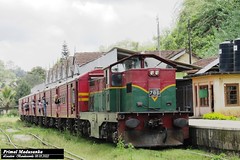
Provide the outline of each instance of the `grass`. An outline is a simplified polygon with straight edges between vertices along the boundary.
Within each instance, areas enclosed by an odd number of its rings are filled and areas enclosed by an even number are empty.
[[[149,160],[176,160],[174,159],[183,160],[216,160],[220,159],[226,155],[218,155],[209,153],[201,150],[193,149],[174,148],[162,149],[135,149],[131,147],[127,148],[120,147],[116,147],[114,144],[101,142],[101,143],[95,139],[86,139],[72,135],[66,131],[62,132],[52,129],[40,128],[40,127],[24,123],[20,121],[16,117],[12,118],[8,117],[0,117],[0,127],[6,131],[7,128],[13,128],[17,130],[14,132],[7,132],[12,136],[22,134],[26,135],[31,132],[37,135],[46,141],[78,155],[82,157],[87,160]],[[17,143],[25,146],[30,145],[39,148],[45,147],[34,139],[26,141],[17,139],[12,140]],[[0,131],[0,148],[11,148],[6,142],[2,133]],[[234,160],[239,158],[233,156],[231,157],[226,158]],[[211,154],[211,157],[206,156]],[[18,130],[19,127],[22,130]]]

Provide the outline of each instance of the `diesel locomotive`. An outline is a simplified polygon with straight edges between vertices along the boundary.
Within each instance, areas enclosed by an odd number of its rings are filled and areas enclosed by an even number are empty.
[[[48,127],[55,127],[59,129],[66,129],[81,135],[88,137],[92,137],[117,143],[120,137],[126,145],[131,143],[135,147],[175,146],[180,145],[189,138],[188,112],[179,110],[176,104],[176,93],[175,64],[158,56],[151,54],[135,54],[114,63],[103,69],[96,69],[76,77],[67,79],[65,82],[49,85],[42,90],[19,99],[19,111],[22,120]]]

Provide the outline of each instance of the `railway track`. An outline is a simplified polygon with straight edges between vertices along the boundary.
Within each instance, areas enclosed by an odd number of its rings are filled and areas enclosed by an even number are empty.
[[[0,127],[0,132],[2,132],[6,137],[8,141],[9,142],[5,142],[8,144],[12,146],[16,149],[20,148],[23,149],[36,149],[36,147],[30,146],[25,146],[14,143],[10,137],[9,134],[8,134],[1,128]],[[61,148],[48,142],[44,141],[38,136],[32,133],[28,132],[27,134],[31,135],[33,137],[37,140],[41,142],[45,147],[46,145],[49,149],[52,148],[57,149],[61,149]],[[64,154],[64,159],[73,160],[85,160],[85,159],[69,151],[64,149],[64,153],[66,153],[67,155]],[[19,130],[21,130],[20,128]]]

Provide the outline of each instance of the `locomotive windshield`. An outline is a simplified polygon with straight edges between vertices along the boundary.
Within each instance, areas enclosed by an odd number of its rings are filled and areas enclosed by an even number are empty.
[[[143,58],[139,57],[133,57],[131,58],[126,60],[121,62],[122,63],[118,63],[110,68],[113,73],[116,72],[122,72],[131,69],[148,68],[166,68],[167,64],[153,57],[147,57]],[[143,64],[142,66],[140,65]],[[142,61],[144,62],[141,62]]]
[[[146,57],[144,60],[144,68],[166,68],[166,66],[167,64],[159,60],[152,57]]]
[[[134,69],[141,68],[141,63],[139,62],[141,62],[138,57],[134,57],[130,59],[128,59],[126,60],[121,63],[119,63],[113,66],[112,67],[111,71],[114,72],[122,72],[130,69]]]

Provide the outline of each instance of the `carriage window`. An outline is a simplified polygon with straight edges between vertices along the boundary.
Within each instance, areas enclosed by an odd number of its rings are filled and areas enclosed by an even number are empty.
[[[239,84],[226,84],[225,87],[225,104],[231,106],[238,105],[239,103],[239,98],[238,100],[239,94]]]
[[[72,104],[75,104],[75,90],[76,89],[72,88]]]

